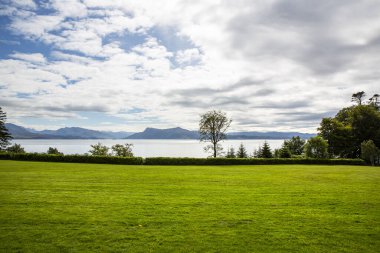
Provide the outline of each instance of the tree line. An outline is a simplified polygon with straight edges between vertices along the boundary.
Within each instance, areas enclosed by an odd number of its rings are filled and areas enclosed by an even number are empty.
[[[262,158],[270,158],[274,157],[285,158],[295,157],[318,158],[362,158],[373,165],[380,165],[380,96],[376,93],[365,102],[366,93],[362,91],[352,94],[351,101],[356,103],[349,107],[342,108],[335,117],[323,118],[318,129],[318,135],[306,141],[297,136],[285,141],[280,149],[276,149],[272,152],[267,142],[261,147],[254,151],[251,157]],[[232,122],[224,112],[214,110],[201,115],[201,119],[199,125],[200,140],[212,143],[205,147],[205,151],[211,152],[213,157],[224,156],[223,149],[220,142],[226,138],[226,133]],[[245,158],[249,156],[242,143],[236,152],[234,148],[230,147],[225,155],[228,158]]]

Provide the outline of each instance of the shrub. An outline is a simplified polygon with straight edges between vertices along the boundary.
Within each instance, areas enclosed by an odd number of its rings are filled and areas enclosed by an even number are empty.
[[[64,154],[60,152],[59,152],[57,148],[49,147],[47,151],[47,154],[62,155]]]
[[[129,144],[127,143],[123,145],[119,144],[116,144],[112,146],[112,150],[114,155],[116,156],[123,157],[133,157],[133,155],[132,148],[133,144]]]
[[[107,156],[109,155],[108,150],[109,152],[109,147],[102,145],[99,141],[99,143],[92,145],[91,146],[91,150],[89,150],[89,153],[93,156]]]
[[[380,155],[380,151],[378,147],[376,147],[376,146],[372,140],[367,140],[369,141],[363,141],[361,144],[361,156],[365,161],[369,163],[373,166],[375,165],[379,165]]]
[[[23,147],[19,144],[15,144],[11,146],[6,149],[7,152],[16,153],[26,153]]]

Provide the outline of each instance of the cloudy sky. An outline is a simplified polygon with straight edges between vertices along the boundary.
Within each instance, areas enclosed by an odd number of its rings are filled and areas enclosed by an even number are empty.
[[[315,132],[322,117],[333,116],[341,107],[351,105],[350,98],[352,93],[363,90],[369,95],[380,92],[380,0],[309,0],[236,0],[232,1],[196,0],[139,1],[129,0],[42,0],[0,0],[0,106],[8,113],[8,122],[38,129],[54,129],[66,126],[79,126],[93,129],[139,131],[148,126],[162,128],[181,126],[190,129],[197,129],[200,114],[211,109],[223,110],[233,119],[232,130],[289,131]]]

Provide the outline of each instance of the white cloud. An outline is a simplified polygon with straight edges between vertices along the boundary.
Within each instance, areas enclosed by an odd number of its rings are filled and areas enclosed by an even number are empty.
[[[21,11],[12,5],[2,13],[11,17],[10,30],[32,41],[42,42],[55,48],[49,55],[15,53],[9,56],[15,60],[0,59],[1,86],[6,86],[6,96],[16,96],[17,92],[34,94],[27,102],[36,106],[32,109],[41,116],[45,114],[55,118],[60,111],[66,111],[67,118],[77,116],[77,111],[97,111],[120,117],[140,129],[147,126],[181,126],[196,129],[199,114],[208,109],[222,109],[235,119],[233,126],[234,130],[292,130],[315,131],[321,117],[350,104],[350,94],[362,89],[370,93],[379,92],[378,87],[380,61],[378,40],[380,32],[379,7],[372,1],[357,2],[353,1],[338,2],[324,1],[307,4],[303,1],[252,1],[246,0],[232,1],[115,1],[86,0],[82,1],[52,1],[49,7],[54,9],[53,14],[43,15],[34,12],[32,4]],[[185,47],[170,45],[172,39],[185,38],[189,40]],[[164,27],[173,32],[166,38],[160,36],[157,27]],[[131,115],[122,113],[134,108],[143,108],[144,112]],[[27,113],[12,111],[21,117]]]
[[[197,62],[199,62],[202,60],[202,56],[199,50],[200,49],[194,48],[191,49],[181,50],[176,53],[176,61],[180,64],[189,64]]]
[[[45,57],[40,53],[35,53],[31,54],[19,53],[17,52],[10,55],[11,58],[13,58],[28,61],[29,61],[33,63],[45,63],[46,61]]]

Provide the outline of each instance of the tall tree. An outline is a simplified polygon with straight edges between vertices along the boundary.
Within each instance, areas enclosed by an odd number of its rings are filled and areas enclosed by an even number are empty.
[[[317,136],[309,139],[305,145],[305,153],[306,157],[311,158],[328,158],[328,145],[327,141],[320,137],[321,136]]]
[[[0,106],[0,150],[4,150],[6,147],[10,145],[10,141],[12,138],[12,137],[8,130],[5,126],[6,117],[6,113],[2,111],[2,109]]]
[[[283,145],[289,150],[291,154],[296,155],[301,155],[303,152],[304,147],[305,143],[305,140],[300,138],[299,136],[294,136],[289,140],[285,140]]]
[[[243,143],[241,143],[236,153],[236,157],[239,158],[247,158],[248,156],[245,146],[244,147]]]
[[[357,105],[362,105],[362,101],[365,96],[365,92],[363,91],[362,91],[352,94],[352,100],[353,102],[357,102],[359,104]]]
[[[235,151],[233,147],[230,147],[227,151],[226,158],[236,158]]]
[[[273,154],[272,154],[270,146],[267,142],[268,141],[265,141],[261,149],[260,159],[261,158],[273,158]]]
[[[358,158],[361,154],[361,142],[368,140],[373,140],[374,144],[380,147],[380,112],[378,107],[376,106],[378,95],[376,94],[371,98],[368,104],[362,104],[361,100],[364,95],[364,92],[354,93],[353,98],[358,98],[358,105],[356,105],[341,109],[334,118],[323,118],[318,129],[319,135],[328,141],[328,148],[330,155],[334,157],[353,158]]]
[[[226,138],[226,132],[230,125],[232,120],[227,117],[226,114],[220,111],[212,110],[202,115],[199,124],[200,141],[211,142],[211,144],[206,147],[204,151],[212,151],[212,156],[215,157],[223,150],[219,142]]]

